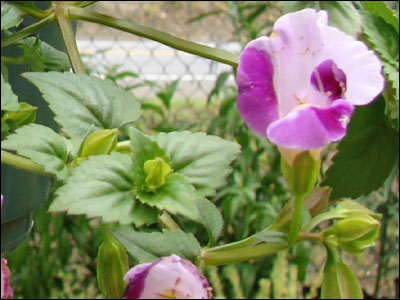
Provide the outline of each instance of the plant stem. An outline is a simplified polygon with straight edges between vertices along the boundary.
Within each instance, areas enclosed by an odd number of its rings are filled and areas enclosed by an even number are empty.
[[[293,209],[293,217],[290,226],[289,238],[288,239],[289,244],[293,244],[297,239],[298,233],[299,233],[301,229],[302,219],[302,214],[304,198],[306,198],[302,195],[298,196],[299,195],[295,195]]]
[[[388,234],[388,229],[389,221],[390,217],[388,209],[389,206],[394,205],[391,203],[392,197],[392,189],[393,183],[397,175],[396,168],[394,168],[391,175],[388,180],[386,184],[387,184],[385,192],[386,203],[383,207],[381,226],[379,254],[377,275],[375,285],[374,295],[371,297],[374,299],[378,299],[380,292],[382,276],[387,265],[388,261],[385,255],[386,249],[386,245]]]
[[[57,21],[61,31],[62,35],[66,48],[74,73],[79,74],[86,74],[86,70],[83,63],[77,46],[75,37],[70,20],[67,17],[68,12],[66,8],[62,4],[55,3],[55,10]]]
[[[162,227],[167,228],[174,232],[180,230],[180,227],[166,211],[163,211],[163,212],[158,219],[158,222]]]
[[[1,163],[4,163],[13,167],[34,173],[42,175],[50,176],[54,176],[53,174],[47,173],[44,169],[44,167],[35,163],[28,159],[11,153],[7,151],[1,150]]]
[[[200,260],[202,260],[206,266],[217,265],[222,265],[230,263],[234,263],[244,261],[274,254],[288,247],[288,243],[282,244],[271,244],[263,243],[263,244],[246,247],[238,249],[229,250],[223,251],[214,251],[213,248],[203,250],[200,255]]]
[[[50,14],[50,15],[43,19],[7,37],[1,40],[1,48],[8,46],[28,36],[37,31],[48,23],[54,20],[54,14]]]
[[[223,63],[230,65],[236,68],[238,64],[238,55],[227,51],[206,46],[179,38],[158,30],[148,27],[140,25],[129,20],[122,20],[107,15],[86,11],[84,9],[77,7],[69,7],[69,17],[73,19],[83,20],[104,25],[153,40],[157,41],[173,48]]]

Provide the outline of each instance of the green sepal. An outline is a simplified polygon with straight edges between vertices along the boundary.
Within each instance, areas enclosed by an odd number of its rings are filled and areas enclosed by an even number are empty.
[[[347,265],[340,261],[337,253],[335,249],[327,247],[328,254],[327,259],[324,270],[324,276],[323,281],[321,287],[321,299],[363,299],[363,295],[362,290],[360,284],[358,280],[353,272]]]
[[[9,131],[14,131],[18,128],[23,126],[34,122],[36,118],[36,115],[37,107],[32,106],[29,104],[24,102],[20,102],[19,105],[19,110],[17,111],[9,111],[5,112],[2,116],[2,123],[3,121],[7,125],[8,129],[6,135],[10,134],[11,132]]]
[[[126,250],[122,244],[117,240],[106,230],[103,243],[99,246],[97,261],[97,281],[101,292],[105,294],[112,299],[120,299],[123,297],[126,284],[123,279],[129,268],[129,262]]]
[[[147,188],[149,192],[154,192],[165,184],[166,178],[172,171],[170,166],[160,157],[150,160],[146,161],[143,166],[144,170],[147,175],[145,182]]]
[[[315,185],[318,175],[320,169],[321,161],[320,157],[314,158],[309,151],[304,151],[297,155],[294,159],[292,165],[282,156],[281,162],[281,166],[283,175],[293,194],[298,197],[304,197],[311,193],[312,190]]]
[[[103,129],[92,132],[88,135],[82,143],[78,152],[78,155],[74,163],[78,164],[85,159],[90,156],[95,155],[108,154],[115,150],[117,146],[118,138],[118,129]]]

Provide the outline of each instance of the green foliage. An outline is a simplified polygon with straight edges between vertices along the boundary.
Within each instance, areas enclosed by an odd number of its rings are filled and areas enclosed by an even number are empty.
[[[183,258],[194,260],[200,250],[200,246],[193,234],[184,232],[180,230],[174,232],[166,229],[161,232],[139,232],[132,229],[110,229],[111,233],[124,245],[129,253],[136,259],[137,263],[153,262],[153,261],[162,256],[168,256],[172,254],[176,254]]]
[[[215,190],[222,187],[226,184],[226,178],[232,171],[230,164],[239,153],[240,148],[238,144],[220,138],[215,136],[206,135],[205,133],[191,133],[186,130],[181,132],[161,133],[156,136],[155,140],[170,158],[172,167],[175,172],[185,175],[191,184],[193,184],[197,191],[202,196],[210,196],[215,194]]]
[[[8,82],[7,83],[1,74],[1,110],[8,111],[18,111],[19,109],[18,97],[14,93],[11,86]]]
[[[69,171],[67,165],[68,154],[67,147],[67,140],[48,127],[36,124],[30,124],[16,130],[15,134],[11,135],[4,141],[2,141],[2,148],[11,150],[15,150],[19,154],[29,158],[33,161],[43,166],[47,172],[56,175],[58,179],[62,180],[69,176]]]
[[[332,187],[331,199],[336,199],[342,197],[347,197],[356,198],[362,195],[366,195],[379,188],[384,182],[391,172],[398,158],[399,152],[399,146],[398,133],[386,123],[384,112],[384,101],[381,97],[369,105],[357,107],[355,112],[348,127],[348,131],[345,137],[338,145],[338,153],[334,156],[332,166],[326,171],[325,178],[322,184]]]
[[[55,212],[67,211],[70,214],[85,214],[89,217],[102,217],[104,222],[118,222],[122,224],[129,224],[133,222],[137,226],[154,223],[158,216],[158,210],[152,208],[147,205],[143,204],[135,199],[132,161],[128,155],[113,152],[109,155],[103,155],[91,156],[77,167],[71,170],[71,176],[66,179],[66,184],[59,188],[55,199],[50,207],[50,211]]]
[[[399,34],[399,15],[398,11],[394,10],[391,9],[385,2],[386,1],[363,1],[362,3],[364,8],[374,14],[384,19],[386,23],[390,24]]]
[[[362,20],[361,16],[359,12],[354,6],[352,2],[348,1],[280,1],[278,4],[282,6],[285,13],[297,11],[306,8],[314,8],[317,10],[324,10],[328,12],[329,18],[329,24],[336,27],[349,34],[353,36],[357,36],[361,31],[362,24]]]
[[[47,43],[42,41],[37,37],[28,37],[16,43],[17,47],[23,50],[23,54],[20,58],[22,63],[28,63],[30,66],[30,71],[34,72],[53,71],[66,71],[71,68],[69,60],[67,55],[63,52],[56,49]]]
[[[200,198],[196,203],[199,212],[200,218],[201,223],[205,226],[208,232],[209,238],[209,246],[214,245],[216,242],[223,228],[223,220],[221,214],[216,206],[210,201],[204,198]]]
[[[371,46],[377,53],[381,59],[383,67],[383,72],[386,78],[386,90],[384,94],[384,97],[386,101],[386,114],[393,127],[399,130],[399,41],[398,26],[397,29],[397,33],[395,28],[387,23],[379,16],[364,12],[363,16],[364,18],[363,32],[367,40]],[[397,27],[399,23],[398,16],[397,18]]]
[[[101,129],[109,129],[118,128],[126,124],[136,121],[141,116],[140,104],[132,95],[110,81],[97,78],[91,76],[66,73],[49,72],[45,73],[26,73],[22,75],[37,86],[42,93],[44,98],[49,104],[51,109],[55,114],[55,120],[62,126],[62,130],[68,135],[72,137],[83,138],[90,131]]]
[[[23,11],[22,11],[16,7],[13,6],[6,3],[2,3],[1,6],[1,31],[7,30],[11,28],[16,27],[22,22]]]

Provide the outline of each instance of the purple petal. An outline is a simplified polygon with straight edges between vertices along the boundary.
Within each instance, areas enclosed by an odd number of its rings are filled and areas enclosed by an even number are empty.
[[[254,131],[264,137],[266,137],[266,130],[269,124],[278,119],[278,113],[277,100],[275,94],[273,83],[273,75],[274,71],[270,57],[263,46],[264,43],[268,42],[268,38],[264,37],[254,41],[249,44],[241,55],[237,73],[238,93],[238,108],[241,115],[248,126]]]
[[[325,146],[331,142],[340,140],[345,135],[348,122],[353,112],[354,108],[352,104],[345,100],[340,99],[333,102],[333,106],[327,107],[316,107],[308,105],[296,109],[283,118],[271,124],[267,131],[268,138],[274,143],[280,146],[288,148],[302,149],[306,150],[315,149]]]
[[[124,298],[125,299],[140,299],[141,296],[145,285],[145,280],[148,274],[149,270],[153,264],[151,263],[145,263],[136,266],[129,270],[125,276],[124,277],[124,281],[129,281],[125,289]]]
[[[129,281],[125,294],[126,299],[180,299],[207,299],[212,298],[211,289],[206,278],[200,274],[196,266],[189,261],[181,258],[177,255],[173,255],[168,257],[163,257],[150,264],[139,265],[130,270],[126,275],[124,279],[128,279]]]
[[[312,74],[311,78],[311,82],[317,90],[318,90],[322,93],[327,95],[328,99],[332,101],[343,97],[344,93],[346,89],[346,76],[342,70],[338,68],[336,64],[330,59],[328,59],[319,64]]]
[[[384,79],[381,73],[382,66],[378,58],[373,51],[369,50],[365,44],[356,40],[352,37],[347,35],[336,28],[327,26],[321,28],[321,35],[324,45],[319,57],[321,62],[327,59],[331,59],[346,75],[346,90],[344,98],[354,105],[364,105],[370,103],[384,89]]]
[[[1,258],[1,299],[5,299],[10,298],[13,296],[13,290],[10,285],[10,272],[8,267],[7,264],[8,263],[6,259],[5,258]]]

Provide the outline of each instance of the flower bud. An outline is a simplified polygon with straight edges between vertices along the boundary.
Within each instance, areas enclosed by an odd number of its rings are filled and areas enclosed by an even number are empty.
[[[145,182],[147,187],[148,191],[153,192],[154,192],[165,184],[165,182],[167,175],[171,173],[172,171],[170,167],[161,157],[157,157],[156,159],[151,160],[147,160],[144,164],[144,170],[147,175]]]
[[[117,144],[118,140],[118,129],[102,129],[96,131],[92,133],[87,137],[83,143],[79,156],[82,157],[87,157],[93,155],[107,154],[116,149]]]
[[[105,294],[112,299],[122,299],[124,291],[126,285],[123,279],[124,275],[129,270],[128,257],[125,249],[110,233],[106,232],[104,241],[99,248],[97,260],[97,279],[100,290]]]
[[[315,155],[313,151],[304,151],[297,153],[297,152],[291,156],[287,156],[287,149],[284,150],[280,149],[281,152],[286,154],[282,155],[281,164],[282,171],[283,175],[293,194],[297,196],[307,196],[312,190],[316,182],[318,175],[321,163],[319,155]]]
[[[19,110],[15,112],[9,111],[4,113],[2,117],[2,121],[6,125],[7,125],[9,131],[13,131],[22,126],[25,125],[29,124],[35,121],[36,117],[36,115],[37,107],[32,106],[29,104],[24,102],[20,102],[19,104],[20,106]]]
[[[123,279],[128,282],[124,296],[125,299],[208,299],[212,298],[212,291],[206,278],[202,275],[194,264],[187,260],[183,259],[176,255],[172,255],[168,257],[163,257],[152,263],[146,263],[138,265],[129,270]]]
[[[338,246],[349,253],[358,254],[362,252],[367,248],[373,246],[376,239],[379,233],[379,222],[374,218],[367,214],[357,213],[359,214],[353,214],[349,217],[338,221],[333,225],[324,231],[323,230],[324,241],[333,246]]]

